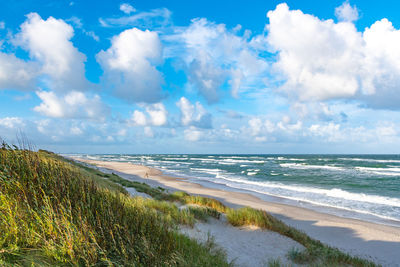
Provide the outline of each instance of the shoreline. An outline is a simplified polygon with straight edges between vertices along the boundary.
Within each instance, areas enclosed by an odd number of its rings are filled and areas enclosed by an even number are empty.
[[[398,227],[374,223],[357,219],[345,218],[301,207],[267,201],[250,194],[242,192],[227,191],[221,189],[209,188],[199,184],[188,181],[186,179],[164,175],[161,171],[150,167],[123,162],[113,162],[93,160],[87,160],[79,158],[72,159],[124,174],[139,177],[146,182],[150,181],[158,183],[167,188],[184,191],[190,194],[194,194],[211,197],[217,199],[230,206],[249,206],[258,209],[263,209],[270,213],[287,224],[305,232],[311,237],[331,246],[336,247],[352,255],[362,257],[368,259],[386,266],[396,266],[400,261],[400,228]],[[128,179],[133,179],[136,177],[124,177]]]

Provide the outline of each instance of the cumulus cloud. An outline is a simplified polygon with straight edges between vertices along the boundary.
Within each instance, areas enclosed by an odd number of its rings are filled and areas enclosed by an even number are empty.
[[[200,128],[212,128],[212,118],[211,114],[207,112],[200,102],[196,102],[194,106],[189,100],[184,97],[181,97],[179,101],[176,104],[179,108],[181,112],[181,121],[182,125],[187,126],[194,126]]]
[[[130,120],[129,123],[135,126],[163,126],[167,124],[168,119],[168,113],[165,107],[162,103],[155,103],[157,104],[153,104],[147,105],[145,107],[145,111],[147,114],[147,116],[144,112],[136,110],[134,111]]]
[[[396,109],[400,108],[400,94],[397,93],[400,86],[400,52],[398,48],[400,45],[400,30],[396,30],[393,26],[391,22],[385,19],[376,22],[370,27],[365,29],[363,35],[363,39],[365,43],[364,50],[365,55],[361,67],[361,84],[364,95],[363,99],[368,106],[379,108],[391,108]]]
[[[287,79],[283,89],[301,100],[323,100],[335,98],[351,97],[358,91],[357,73],[362,55],[360,49],[362,45],[362,36],[351,23],[340,23],[336,24],[331,20],[322,21],[311,15],[304,14],[299,10],[291,11],[286,4],[281,4],[267,14],[270,22],[267,26],[268,32],[267,40],[271,50],[278,53],[278,60],[275,64],[276,69],[282,72]]]
[[[0,30],[5,29],[5,22],[4,21],[0,21]]]
[[[110,48],[97,54],[97,59],[104,71],[104,76],[106,80],[112,88],[115,95],[128,102],[142,102],[153,103],[158,101],[162,98],[161,91],[161,85],[163,82],[162,74],[155,68],[162,62],[162,47],[157,33],[148,30],[144,31],[135,28],[124,31],[118,35],[112,38],[112,44]]]
[[[40,91],[36,92],[36,94],[43,102],[38,106],[34,107],[34,111],[38,112],[44,115],[49,117],[60,118],[86,118],[94,120],[104,120],[109,112],[109,108],[102,103],[100,97],[97,95],[92,96],[94,97],[89,98],[81,92],[76,91],[72,91],[68,93],[61,97],[57,96],[54,92]]]
[[[30,90],[34,90],[35,79],[37,74],[37,66],[35,63],[29,62],[19,59],[13,54],[8,54],[0,52],[0,89],[9,89]]]
[[[41,72],[49,77],[44,80],[50,88],[57,91],[64,92],[71,90],[85,90],[89,85],[85,77],[85,68],[84,63],[87,57],[77,49],[70,40],[74,34],[73,28],[62,20],[51,17],[44,21],[37,13],[31,13],[27,15],[27,20],[21,26],[21,31],[16,36],[14,42],[28,51],[31,58],[35,60],[41,64]]]
[[[241,89],[245,86],[250,86],[254,81],[258,79],[260,74],[266,71],[267,64],[252,47],[251,42],[247,40],[247,36],[238,36],[238,29],[228,30],[224,24],[216,24],[208,21],[209,20],[203,18],[199,19],[193,19],[189,27],[177,29],[175,34],[167,39],[178,44],[176,49],[170,49],[170,55],[182,55],[188,77],[190,83],[194,85],[209,103],[215,103],[221,98],[221,90],[225,83],[228,82],[232,96],[238,97]]]
[[[120,10],[126,14],[129,14],[133,12],[136,12],[136,10],[133,6],[128,3],[122,3],[119,8],[120,8]]]
[[[151,124],[155,126],[161,126],[166,124],[167,122],[167,111],[162,103],[155,103],[157,104],[148,105],[146,108],[146,112],[149,114],[150,118]]]
[[[358,11],[356,7],[357,6],[351,6],[348,1],[345,1],[343,4],[335,9],[335,14],[338,19],[342,21],[350,21],[348,22],[356,21],[358,18]]]
[[[400,54],[397,48],[400,44],[400,31],[395,29],[391,23],[386,18],[376,22],[363,32],[358,32],[351,20],[355,19],[342,10],[350,8],[349,4],[346,2],[336,11],[346,17],[345,21],[336,23],[332,20],[321,20],[314,16],[306,14],[299,10],[290,10],[286,4],[281,4],[267,14],[270,22],[267,26],[268,34],[265,40],[271,52],[276,52],[278,57],[277,61],[274,65],[276,71],[282,74],[284,79],[282,90],[294,99],[302,101],[322,101],[334,99],[354,99],[372,108],[389,108],[396,109],[400,108],[400,95],[395,92],[400,85]]]
[[[132,116],[131,120],[134,125],[143,126],[147,125],[147,121],[146,116],[143,112],[136,110],[135,110],[132,115]]]

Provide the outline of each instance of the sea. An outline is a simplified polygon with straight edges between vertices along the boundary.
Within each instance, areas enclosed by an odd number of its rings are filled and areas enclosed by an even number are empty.
[[[400,155],[235,155],[196,155],[190,154],[168,155],[164,154],[154,155],[102,154],[91,155],[80,154],[75,156],[95,160],[130,162],[134,164],[141,164],[162,170],[167,175],[184,178],[192,182],[208,187],[252,194],[264,200],[298,206],[335,215],[386,224],[400,227]]]

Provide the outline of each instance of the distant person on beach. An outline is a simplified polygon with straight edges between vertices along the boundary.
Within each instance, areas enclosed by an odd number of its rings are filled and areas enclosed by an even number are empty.
[[[147,172],[145,174],[145,178],[148,178],[149,176]]]

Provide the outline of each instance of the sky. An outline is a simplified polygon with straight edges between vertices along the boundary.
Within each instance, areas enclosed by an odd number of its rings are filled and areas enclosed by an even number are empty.
[[[396,1],[310,1],[227,1],[179,1],[175,0],[139,1],[69,1],[23,1],[0,1],[0,138],[13,144],[23,134],[37,147],[61,153],[142,153],[271,154],[306,154],[311,153],[332,154],[398,154],[400,149],[400,4]]]

